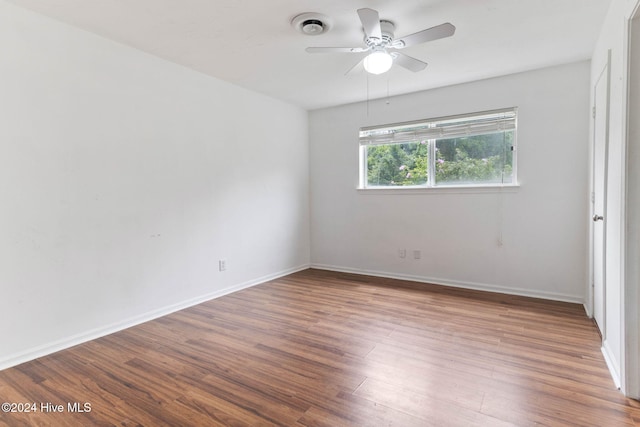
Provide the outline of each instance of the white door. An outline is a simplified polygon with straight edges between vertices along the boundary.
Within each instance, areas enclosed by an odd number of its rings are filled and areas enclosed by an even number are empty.
[[[593,290],[593,315],[604,340],[606,331],[605,324],[606,254],[605,250],[606,244],[606,201],[607,179],[608,145],[608,135],[609,71],[608,64],[600,75],[594,88],[594,149],[592,211],[592,234],[593,238],[592,242]]]

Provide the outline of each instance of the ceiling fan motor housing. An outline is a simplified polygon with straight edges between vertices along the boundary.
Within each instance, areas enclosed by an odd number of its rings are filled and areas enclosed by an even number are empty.
[[[394,38],[395,25],[390,21],[385,20],[381,20],[380,23],[382,39],[380,40],[366,36],[366,33],[364,40],[367,45],[371,47],[377,46],[381,46],[385,47],[391,44]]]

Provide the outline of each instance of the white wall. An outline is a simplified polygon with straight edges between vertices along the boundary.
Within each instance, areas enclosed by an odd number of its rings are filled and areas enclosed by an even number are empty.
[[[217,80],[16,7],[0,0],[0,323],[0,369],[22,361],[132,324],[305,266],[309,264],[308,123],[306,111]],[[228,259],[227,272],[217,272],[219,258]]]
[[[592,59],[591,86],[595,84],[598,75],[606,63],[608,52],[611,51],[611,74],[608,177],[607,194],[607,209],[606,228],[607,234],[606,257],[606,327],[604,333],[603,351],[616,382],[620,384],[623,391],[635,397],[640,396],[637,365],[639,360],[633,361],[637,368],[632,372],[625,369],[625,351],[629,351],[625,338],[629,339],[633,335],[633,342],[637,343],[639,325],[635,322],[626,325],[625,314],[637,319],[637,302],[638,276],[625,283],[625,257],[636,255],[628,259],[627,263],[638,264],[636,244],[631,241],[625,241],[628,230],[634,231],[633,223],[638,221],[638,217],[626,218],[627,196],[629,192],[638,193],[638,182],[630,179],[638,178],[633,174],[628,175],[632,168],[636,169],[636,164],[626,157],[628,152],[635,156],[636,146],[627,146],[627,111],[628,23],[638,2],[637,0],[613,0],[596,45]],[[636,295],[635,300],[625,304],[625,292]],[[637,205],[631,207],[636,216],[639,209]],[[636,251],[630,254],[626,253],[629,248]],[[638,348],[632,352],[637,359]],[[635,195],[632,200],[637,204],[638,200]],[[630,377],[634,384],[630,386],[629,381]],[[637,110],[631,114],[638,115]]]
[[[391,98],[388,104],[383,100],[361,103],[310,112],[311,233],[312,266],[366,273],[579,302],[584,302],[587,282],[588,244],[589,62],[582,62]],[[358,191],[358,131],[359,127],[509,107],[518,106],[518,176],[521,188],[504,192],[392,194]],[[399,259],[397,250],[408,249],[407,259]],[[422,251],[421,260],[412,259],[412,250]]]

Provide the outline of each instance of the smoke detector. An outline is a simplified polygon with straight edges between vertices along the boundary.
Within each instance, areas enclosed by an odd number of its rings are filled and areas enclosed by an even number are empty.
[[[298,31],[305,35],[311,35],[313,36],[323,34],[329,31],[331,24],[329,19],[327,16],[313,12],[309,12],[307,13],[303,13],[296,16],[291,20],[291,25]]]

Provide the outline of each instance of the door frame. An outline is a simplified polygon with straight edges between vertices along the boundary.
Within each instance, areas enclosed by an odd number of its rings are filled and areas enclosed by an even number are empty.
[[[598,214],[604,216],[602,243],[603,247],[602,272],[602,315],[601,324],[598,325],[603,343],[606,338],[606,255],[607,229],[606,225],[607,211],[608,158],[609,144],[610,109],[611,53],[610,48],[607,54],[607,61],[602,68],[592,89],[593,93],[592,107],[593,117],[591,149],[592,156],[591,169],[590,224],[590,238],[589,263],[590,267],[589,282],[589,316],[595,320],[595,264],[594,259],[595,255],[594,246],[595,223],[592,219],[593,215]],[[596,88],[603,77],[606,77],[606,93],[604,131],[605,138],[604,143],[604,159],[596,159],[596,105],[597,101],[596,96]],[[602,161],[604,165],[603,172],[603,207],[602,212],[595,212],[595,193],[596,183],[595,170],[597,161]]]
[[[622,222],[623,226],[621,262],[622,278],[622,322],[621,389],[626,396],[640,400],[640,270],[637,265],[640,254],[640,236],[634,222],[640,221],[640,172],[634,172],[635,168],[629,167],[640,157],[640,125],[635,125],[631,118],[640,114],[640,85],[632,85],[633,72],[640,73],[640,0],[636,0],[635,4],[625,18],[622,79],[624,101],[623,128],[625,134],[623,140],[624,166],[623,177],[623,193]]]

